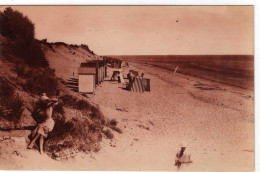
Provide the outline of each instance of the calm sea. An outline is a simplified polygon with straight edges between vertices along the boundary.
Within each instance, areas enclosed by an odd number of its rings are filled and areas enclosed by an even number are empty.
[[[167,69],[171,72],[178,66],[178,73],[189,75],[219,82],[247,89],[254,89],[254,55],[135,55],[131,56],[127,55],[121,55],[119,56],[109,56],[112,57],[119,58],[125,61],[134,62],[141,64],[149,65]]]

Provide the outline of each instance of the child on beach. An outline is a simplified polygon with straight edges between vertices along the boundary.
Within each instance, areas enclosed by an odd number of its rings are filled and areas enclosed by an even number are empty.
[[[38,138],[40,138],[39,142],[40,146],[40,153],[43,154],[43,150],[44,136],[45,138],[49,135],[47,134],[52,131],[54,127],[55,122],[54,121],[52,118],[52,114],[54,106],[58,104],[58,99],[54,98],[51,99],[46,99],[46,101],[48,100],[48,103],[45,110],[37,112],[40,113],[45,113],[43,114],[47,117],[46,118],[42,123],[39,123],[37,127],[33,130],[32,134],[32,138],[33,138],[31,142],[30,143],[27,148],[30,149],[32,148],[35,142]]]

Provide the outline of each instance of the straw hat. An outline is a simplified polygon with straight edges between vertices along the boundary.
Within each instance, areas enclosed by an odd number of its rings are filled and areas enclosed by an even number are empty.
[[[42,93],[42,96],[39,98],[43,101],[46,101],[50,99],[47,97],[46,93]]]
[[[56,98],[53,98],[49,99],[49,101],[58,102],[58,99]]]
[[[184,141],[182,141],[180,145],[180,147],[185,148],[187,147],[187,143]]]
[[[46,93],[42,93],[42,96],[46,96]]]
[[[52,98],[50,99],[49,100],[49,101],[47,105],[48,106],[49,106],[53,103],[57,103],[58,101],[58,99],[56,98]]]

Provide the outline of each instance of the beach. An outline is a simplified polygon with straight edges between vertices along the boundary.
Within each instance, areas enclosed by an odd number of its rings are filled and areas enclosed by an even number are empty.
[[[253,91],[238,88],[218,83],[176,73],[175,75],[167,70],[156,67],[146,66],[134,63],[130,63],[130,67],[123,68],[126,72],[130,69],[144,72],[146,77],[151,79],[151,92],[139,93],[130,92],[122,89],[122,85],[105,81],[102,86],[97,88],[95,95],[90,98],[91,102],[98,104],[104,114],[119,121],[119,126],[123,129],[123,134],[116,134],[114,147],[106,143],[96,157],[101,164],[97,166],[97,170],[177,170],[174,164],[175,156],[182,141],[187,142],[193,163],[182,165],[181,170],[245,171],[254,171],[254,95]]]
[[[178,73],[154,66],[135,63],[130,63],[129,67],[123,66],[122,70],[125,77],[129,70],[136,70],[144,73],[144,77],[150,79],[151,83],[151,91],[142,93],[128,91],[123,88],[127,85],[110,80],[113,71],[118,69],[112,68],[108,68],[108,76],[102,84],[97,86],[94,94],[88,94],[86,99],[97,106],[107,118],[116,120],[123,133],[113,132],[114,137],[112,140],[103,138],[99,152],[82,153],[78,153],[76,157],[61,161],[56,161],[52,159],[45,154],[41,155],[35,150],[26,150],[26,143],[10,144],[5,146],[4,152],[5,156],[2,157],[3,162],[2,169],[45,170],[114,170],[112,171],[123,170],[174,171],[178,168],[174,165],[176,153],[180,150],[180,145],[183,141],[187,143],[187,150],[191,155],[192,163],[181,165],[180,170],[203,171],[253,171],[255,151],[254,144],[254,91],[243,89],[236,87]],[[68,73],[58,72],[58,77],[65,77]],[[12,153],[15,150],[19,150],[17,155]],[[30,132],[31,131],[27,131],[27,136]]]
[[[3,6],[0,12],[1,20],[0,49],[0,94],[1,98],[0,109],[0,166],[1,170],[117,171],[251,171],[255,171],[255,158],[256,152],[255,139],[255,82],[254,5],[236,6],[167,6]]]

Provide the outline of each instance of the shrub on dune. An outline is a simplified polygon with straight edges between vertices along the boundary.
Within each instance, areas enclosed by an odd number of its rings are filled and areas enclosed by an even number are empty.
[[[23,102],[17,93],[17,95],[15,95],[15,91],[13,87],[8,82],[1,78],[0,79],[0,95],[1,99],[0,104],[0,115],[1,117],[13,122],[14,122],[14,124],[18,123],[18,122],[21,117],[21,116],[23,109]]]
[[[11,49],[13,54],[18,57],[24,60],[28,65],[32,66],[36,66],[47,67],[48,65],[48,61],[47,61],[43,52],[41,49],[40,43],[33,37],[35,36],[34,25],[30,19],[29,19],[21,13],[9,7],[2,12],[0,10],[0,31],[1,35],[2,35],[10,40],[9,42],[8,49]]]

